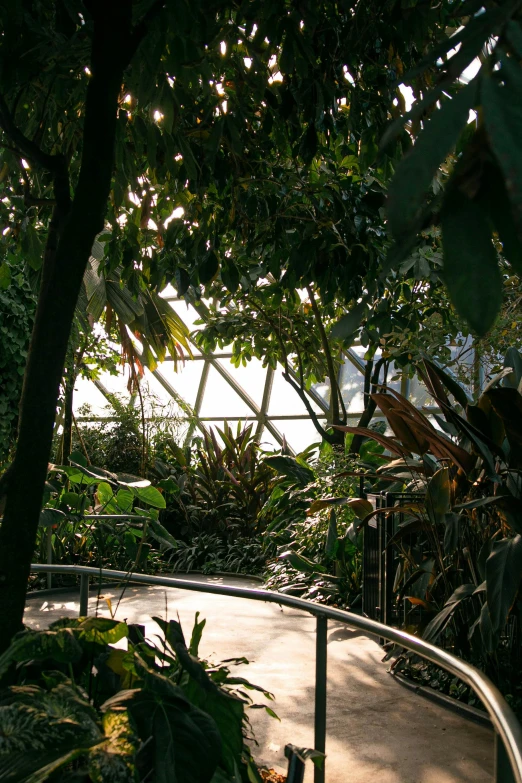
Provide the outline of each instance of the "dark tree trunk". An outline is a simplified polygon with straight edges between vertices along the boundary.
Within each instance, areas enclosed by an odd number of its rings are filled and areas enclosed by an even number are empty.
[[[131,55],[131,0],[113,0],[104,4],[99,0],[84,3],[93,15],[94,27],[90,68],[92,75],[87,90],[81,168],[72,205],[59,231],[55,252],[46,253],[44,273],[31,342],[22,395],[17,448],[7,481],[6,506],[0,533],[0,652],[6,649],[13,635],[22,628],[26,590],[35,544],[40,510],[50,454],[59,389],[73,317],[85,269],[95,237],[103,228],[112,175],[118,102],[124,69]]]

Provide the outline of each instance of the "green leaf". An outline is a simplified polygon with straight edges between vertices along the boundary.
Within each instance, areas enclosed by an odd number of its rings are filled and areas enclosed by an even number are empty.
[[[213,250],[209,250],[199,266],[199,278],[201,283],[204,284],[211,282],[216,275],[219,269],[219,261],[217,255]]]
[[[128,636],[128,625],[124,622],[120,622],[108,618],[96,617],[88,617],[80,621],[77,627],[77,631],[79,632],[80,638],[87,642],[91,642],[99,644],[113,644]]]
[[[0,658],[0,678],[5,673],[13,661],[22,662],[32,660],[52,660],[63,663],[74,663],[82,657],[82,650],[76,638],[70,629],[59,629],[61,630],[33,631],[25,631],[14,638],[10,646]]]
[[[491,553],[486,562],[486,588],[487,601],[493,632],[501,631],[505,625],[519,588],[522,575],[522,536],[518,535],[513,538],[507,538],[494,543]]]
[[[497,165],[484,164],[480,196],[481,203],[484,203],[502,243],[502,253],[517,274],[522,274],[522,243],[520,234],[515,223],[513,206],[510,201],[502,173]]]
[[[166,508],[166,502],[164,497],[159,490],[152,486],[146,487],[132,487],[132,490],[137,498],[141,501],[155,508],[163,509]]]
[[[445,524],[446,526],[444,536],[444,549],[447,554],[452,554],[457,548],[459,540],[460,532],[464,517],[455,513],[450,513],[445,515]]]
[[[423,637],[426,641],[435,642],[440,634],[446,626],[460,602],[474,594],[476,587],[474,584],[465,584],[458,587],[448,600],[443,608],[428,624],[424,630]]]
[[[519,351],[516,348],[512,347],[507,350],[504,360],[504,368],[512,368],[512,372],[504,377],[502,385],[512,388],[518,389],[519,386],[522,379],[522,357]]]
[[[64,512],[57,509],[50,508],[46,508],[41,511],[39,519],[39,525],[43,527],[47,527],[59,524],[61,522],[68,518]]]
[[[368,308],[365,300],[358,304],[348,313],[344,315],[334,325],[331,331],[331,337],[337,339],[348,340],[359,328]]]
[[[142,689],[121,691],[103,705],[103,710],[121,707],[128,709],[137,728],[140,739],[149,744],[152,755],[155,783],[210,783],[221,757],[221,737],[215,722],[211,716],[189,702],[182,690],[162,675],[150,670],[135,655],[136,667],[143,682]]]
[[[428,483],[426,501],[426,508],[432,524],[444,524],[446,514],[449,510],[450,506],[450,485],[449,470],[446,468],[442,468],[435,473]]]
[[[197,657],[199,650],[199,646],[202,636],[204,628],[206,624],[206,619],[199,621],[199,617],[200,613],[196,612],[194,624],[190,642],[188,650],[191,655]]]
[[[399,240],[407,237],[415,228],[420,209],[440,164],[443,162],[454,146],[462,129],[467,123],[470,109],[474,106],[477,94],[477,80],[475,79],[458,93],[453,99],[445,101],[440,109],[436,111],[419,136],[413,148],[401,161],[390,187],[387,209],[393,235]]]
[[[444,279],[454,306],[459,313],[481,337],[485,335],[494,324],[502,303],[502,277],[499,269],[497,257],[491,238],[491,227],[480,205],[470,199],[456,188],[452,188],[446,196],[443,207],[441,220],[444,255]]]
[[[291,550],[290,550],[280,555],[278,559],[289,562],[293,568],[304,573],[311,574],[318,572],[322,573],[326,571],[326,568]]]
[[[130,489],[119,489],[115,497],[116,502],[118,506],[122,513],[128,513],[132,512],[134,497],[135,497],[133,493]]]
[[[285,476],[289,479],[303,486],[313,481],[315,477],[313,472],[308,466],[300,464],[295,458],[283,455],[264,458],[265,463],[279,473]]]
[[[221,278],[227,290],[232,293],[236,293],[239,287],[240,277],[238,269],[230,259],[226,259],[221,266]]]
[[[11,270],[10,266],[6,263],[2,263],[0,266],[0,290],[4,290],[8,289],[11,283]]]
[[[113,500],[114,494],[111,486],[106,482],[102,481],[98,484],[97,493],[98,500],[101,505],[106,506]]]
[[[522,104],[520,99],[522,92],[522,68],[513,58],[502,57],[500,70],[492,73],[484,79],[481,92],[484,115],[484,121],[492,148],[503,172],[507,191],[515,210],[519,228],[519,236],[522,223],[522,151],[520,145],[520,139],[522,135]]]
[[[150,519],[149,524],[149,531],[152,536],[161,546],[165,550],[178,549],[178,542],[161,523],[154,519]]]
[[[184,690],[191,703],[200,708],[214,720],[221,736],[222,750],[222,764],[230,775],[234,774],[235,769],[241,766],[243,746],[242,726],[244,718],[244,703],[237,698],[217,689],[210,691],[202,688],[200,684],[192,679]]]

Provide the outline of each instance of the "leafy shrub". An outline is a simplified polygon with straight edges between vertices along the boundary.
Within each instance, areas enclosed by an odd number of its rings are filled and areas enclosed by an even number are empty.
[[[81,442],[77,432],[73,432],[73,449],[78,452],[86,450],[92,464],[115,473],[122,472],[138,475],[142,472],[143,464],[143,439],[141,431],[141,411],[130,403],[124,404],[114,398],[112,405],[106,406],[107,419],[100,419],[88,424],[82,422],[79,427]],[[80,408],[79,412],[82,417],[91,417],[91,410],[89,405],[85,405]]]
[[[20,270],[5,261],[0,267],[0,446],[0,466],[8,460],[14,443],[23,378],[36,303],[36,297],[25,277]]]
[[[269,457],[265,460],[279,475],[279,479],[261,513],[266,528],[265,545],[268,554],[276,553],[277,558],[268,564],[266,572],[267,587],[296,594],[307,598],[345,606],[355,604],[360,596],[361,580],[361,561],[360,538],[353,530],[356,482],[353,475],[354,458],[348,453],[324,446],[320,456],[312,461],[310,452],[295,458],[284,456]],[[362,448],[366,468],[381,464],[383,448]]]
[[[200,569],[203,573],[228,572],[233,573],[256,574],[263,570],[266,559],[261,540],[254,538],[240,538],[230,542],[226,542],[216,534],[202,534],[192,537],[190,542],[178,541],[178,548],[170,558],[170,563],[174,571],[186,572]]]
[[[176,548],[177,542],[159,521],[159,511],[165,507],[165,500],[161,492],[147,480],[127,474],[117,474],[80,463],[83,455],[74,453],[72,458],[79,461],[69,466],[53,466],[47,483],[37,542],[37,561],[46,562],[50,547],[54,562],[110,567],[125,570],[144,570],[161,567],[160,554]]]
[[[113,783],[154,779],[196,781],[202,783],[263,782],[245,739],[252,734],[247,711],[253,705],[250,693],[254,689],[271,701],[272,694],[232,674],[232,668],[247,661],[241,658],[215,665],[196,657],[206,620],[200,621],[198,612],[188,646],[179,622],[154,618],[165,638],[159,645],[143,638],[139,627],[105,618],[63,619],[54,623],[48,631],[26,631],[18,635],[0,659],[0,777],[4,780],[45,780],[56,772],[61,780]],[[111,646],[125,638],[127,649]],[[261,704],[274,716],[271,708]]]
[[[374,399],[387,419],[394,436],[389,437],[354,428],[348,429],[379,441],[397,458],[377,471],[390,488],[415,490],[419,498],[403,507],[404,520],[386,546],[396,548],[399,554],[399,566],[395,581],[396,598],[422,608],[418,629],[428,641],[440,643],[485,670],[514,701],[520,702],[522,695],[519,679],[522,645],[520,626],[522,607],[521,581],[522,575],[522,428],[521,409],[522,356],[512,348],[505,357],[505,368],[473,399],[463,386],[434,362],[426,360],[420,370],[429,392],[440,408],[441,414],[433,414],[437,426],[396,392],[374,394]],[[373,512],[359,519],[355,527],[362,527],[373,516]]]
[[[160,480],[159,485],[166,490],[169,503],[167,510],[162,516],[163,523],[173,535],[188,542],[195,536],[204,533],[218,534],[225,540],[251,537],[260,533],[259,514],[269,494],[272,473],[263,460],[263,453],[256,441],[252,424],[244,427],[239,424],[235,435],[227,423],[223,429],[216,428],[223,442],[221,447],[213,430],[202,438],[201,446],[194,449],[182,449],[171,439],[164,443],[164,460],[156,460],[155,473]]]

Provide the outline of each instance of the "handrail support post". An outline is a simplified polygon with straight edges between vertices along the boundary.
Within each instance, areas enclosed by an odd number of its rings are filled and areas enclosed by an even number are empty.
[[[88,614],[89,588],[89,574],[81,574],[80,579],[80,600],[79,617],[86,617]]]
[[[315,730],[314,745],[315,750],[325,753],[326,741],[326,720],[327,698],[327,629],[328,621],[326,616],[317,614],[316,627],[316,667],[315,690],[315,713],[314,726]],[[317,764],[314,769],[314,783],[325,783],[325,760],[320,768]]]

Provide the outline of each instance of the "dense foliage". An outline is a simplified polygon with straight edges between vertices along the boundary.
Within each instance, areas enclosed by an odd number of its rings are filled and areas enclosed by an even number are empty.
[[[22,268],[6,261],[2,264],[0,276],[0,466],[7,461],[13,449],[15,439],[22,385],[35,307],[35,296]]]
[[[102,617],[58,620],[47,631],[26,631],[18,636],[0,659],[0,729],[3,740],[0,747],[0,774],[4,780],[46,779],[57,774],[62,780],[130,782],[152,775],[157,779],[225,783],[229,781],[262,781],[246,741],[252,734],[247,712],[254,703],[249,692],[258,691],[269,701],[274,697],[267,691],[235,675],[235,666],[248,662],[243,657],[216,664],[197,658],[205,622],[197,615],[189,644],[178,621],[154,618],[165,639],[161,645],[143,637],[142,628]],[[114,644],[126,640],[127,649]],[[265,707],[271,715],[276,715],[269,706]]]
[[[415,496],[401,506],[382,510],[381,515],[403,513],[404,520],[390,536],[386,546],[398,549],[399,561],[394,587],[397,603],[408,602],[414,609],[423,608],[420,617],[414,611],[406,613],[408,625],[417,626],[427,640],[443,644],[489,673],[520,710],[522,702],[519,679],[521,642],[520,637],[522,542],[520,445],[522,434],[520,423],[522,355],[513,348],[506,355],[504,368],[476,398],[435,363],[426,361],[421,371],[430,393],[442,411],[431,420],[400,395],[391,391],[375,395],[377,404],[387,420],[394,436],[377,435],[369,430],[363,432],[386,447],[396,458],[377,470],[378,479],[389,491],[406,489]],[[376,513],[371,507],[354,526],[354,531],[364,526]],[[370,476],[365,481],[376,490],[375,479]]]

